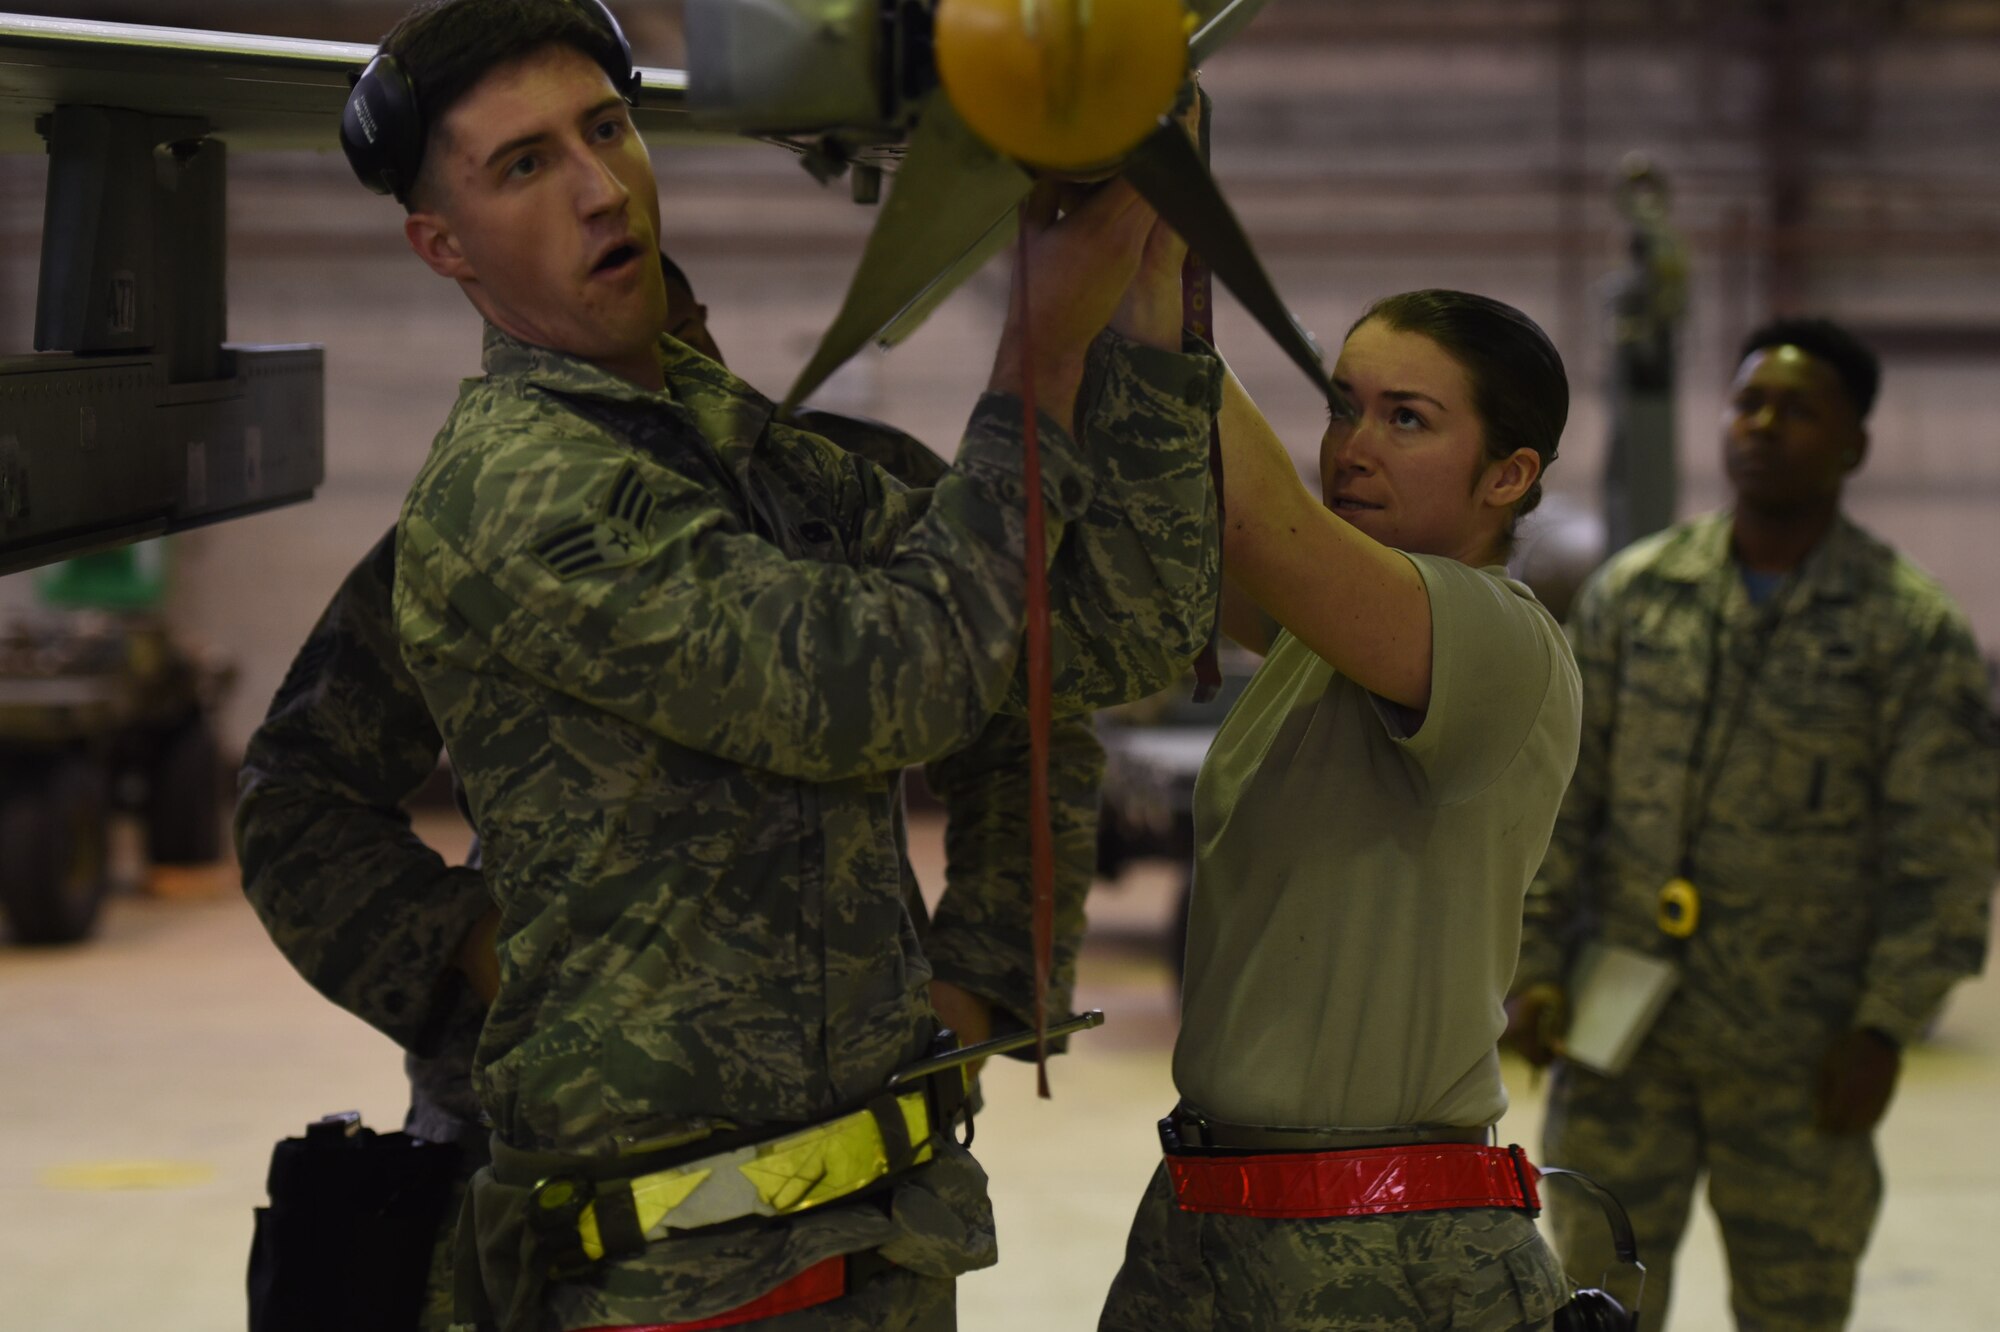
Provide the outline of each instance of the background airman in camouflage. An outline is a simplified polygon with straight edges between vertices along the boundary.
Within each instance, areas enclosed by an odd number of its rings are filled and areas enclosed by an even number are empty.
[[[393,619],[394,541],[391,532],[350,572],[316,624],[246,752],[236,830],[244,889],[283,952],[315,987],[404,1046],[413,1100],[403,1129],[426,1140],[461,1144],[465,1179],[487,1161],[469,1070],[485,1009],[454,955],[489,942],[474,930],[494,909],[476,862],[453,868],[412,833],[402,807],[435,772],[444,744],[400,655]],[[1024,718],[1000,713],[967,748],[927,765],[927,783],[945,806],[948,867],[939,923],[922,929],[935,979],[988,1002],[1000,1028],[1025,1026],[1033,1012]],[[1050,764],[1056,860],[1057,945],[1051,1007],[1068,1011],[1092,865],[1103,752],[1088,717],[1066,717],[1053,725]],[[801,423],[913,486],[932,485],[946,470],[943,461],[905,433],[866,419],[809,410]],[[452,1323],[452,1207],[435,1248],[422,1332],[443,1332]],[[684,276],[667,261],[670,320],[676,339],[722,360]],[[923,904],[905,860],[906,900],[921,924]]]
[[[1680,525],[1622,551],[1583,589],[1569,626],[1585,688],[1582,755],[1542,871],[1530,893],[1509,1036],[1537,1063],[1560,1051],[1564,972],[1575,942],[1590,936],[1677,962],[1679,983],[1628,1069],[1613,1079],[1558,1061],[1550,1094],[1544,1159],[1594,1175],[1630,1208],[1648,1275],[1645,1327],[1663,1326],[1674,1253],[1701,1173],[1722,1228],[1738,1327],[1802,1331],[1842,1327],[1881,1191],[1872,1133],[1892,1094],[1902,1048],[1921,1034],[1953,983],[1981,969],[1999,840],[2000,780],[1984,665],[1963,615],[1933,579],[1839,513],[1841,487],[1862,462],[1879,371],[1874,356],[1837,325],[1816,320],[1779,322],[1749,337],[1725,416],[1724,455],[1736,508]],[[1588,1203],[1552,1188],[1549,1209],[1571,1277],[1594,1283],[1609,1263],[1603,1224]],[[1661,925],[1662,888],[1679,876],[1699,895],[1692,934],[1676,939]]]
[[[634,1145],[732,1127],[770,1132],[827,1120],[924,1052],[934,1025],[926,960],[904,903],[894,820],[896,770],[964,746],[1015,695],[1024,599],[1022,392],[1041,402],[1058,710],[1074,713],[1146,692],[1177,676],[1205,638],[1217,594],[1217,535],[1205,443],[1221,380],[1215,360],[1179,350],[1178,264],[1151,262],[1156,220],[1125,186],[1108,186],[1063,220],[1027,217],[1030,300],[1011,311],[994,377],[948,475],[921,492],[773,416],[772,405],[720,367],[668,339],[654,250],[660,222],[650,165],[605,70],[614,60],[569,6],[459,0],[421,11],[388,40],[436,126],[405,229],[420,258],[457,282],[488,321],[484,378],[469,382],[407,501],[397,537],[396,608],[404,652],[466,789],[500,916],[500,987],[480,1041],[474,1080],[494,1127],[495,1168],[474,1177],[472,1232],[485,1299],[513,1325],[573,1328],[703,1318],[737,1308],[830,1256],[871,1250],[894,1265],[847,1299],[786,1319],[786,1327],[847,1326],[861,1309],[881,1327],[950,1327],[953,1276],[995,1256],[982,1174],[954,1143],[871,1199],[829,1204],[783,1224],[674,1236],[547,1285],[523,1223],[531,1185],[548,1171],[612,1169]],[[479,60],[456,100],[423,96],[430,62],[464,63]]]

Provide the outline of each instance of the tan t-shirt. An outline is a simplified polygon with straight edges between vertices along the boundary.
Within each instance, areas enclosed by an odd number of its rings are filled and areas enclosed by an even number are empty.
[[[1484,1126],[1507,1107],[1495,1050],[1519,944],[1525,890],[1540,862],[1579,751],[1579,674],[1559,626],[1528,589],[1497,568],[1477,570],[1442,557],[1411,555],[1431,599],[1433,656],[1431,701],[1423,719],[1342,677],[1296,638],[1284,633],[1222,725],[1199,774],[1195,805],[1197,860],[1188,939],[1183,1022],[1173,1061],[1177,1086],[1189,1105],[1218,1120],[1265,1125],[1356,1128],[1426,1124]]]

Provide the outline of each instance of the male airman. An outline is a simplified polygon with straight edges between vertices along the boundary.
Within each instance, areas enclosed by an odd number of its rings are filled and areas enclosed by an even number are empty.
[[[1029,301],[1011,312],[993,377],[949,474],[921,493],[773,416],[772,405],[716,364],[666,339],[656,186],[622,98],[628,60],[601,11],[556,0],[446,0],[418,11],[385,42],[423,109],[421,168],[401,178],[411,247],[487,319],[485,378],[469,382],[407,501],[396,539],[396,610],[404,654],[463,780],[501,918],[499,986],[474,1067],[495,1161],[475,1178],[462,1250],[476,1253],[482,1314],[512,1327],[730,1326],[784,1313],[789,1327],[950,1327],[955,1274],[993,1260],[991,1220],[978,1167],[950,1136],[957,1071],[885,1094],[886,1079],[928,1051],[937,1024],[902,886],[894,832],[895,771],[973,741],[1014,688],[1023,613],[1021,394],[1040,402],[1059,708],[1070,713],[1133,696],[1175,678],[1204,638],[1214,602],[1216,533],[1204,451],[1220,368],[1147,315],[1172,303],[1134,285],[1178,282],[1178,263],[1153,262],[1154,218],[1127,188],[1110,186],[1058,223],[1030,217]]]
[[[1625,1202],[1647,1267],[1645,1327],[1663,1326],[1674,1254],[1702,1173],[1729,1258],[1733,1310],[1740,1329],[1834,1330],[1844,1325],[1882,1186],[1872,1135],[1893,1093],[1903,1049],[1920,1035],[1953,984],[1981,969],[1996,860],[1996,749],[1984,666],[1964,616],[1932,578],[1841,513],[1842,491],[1869,451],[1866,421],[1880,380],[1876,357],[1844,328],[1815,319],[1774,322],[1747,338],[1724,418],[1723,456],[1735,507],[1671,528],[1616,555],[1581,592],[1569,626],[1585,687],[1581,757],[1545,862],[1530,894],[1509,1034],[1536,1063],[1559,1053],[1566,960],[1584,934],[1676,964],[1678,985],[1624,1073],[1610,1078],[1559,1060],[1551,1086],[1544,1159],[1591,1174]],[[1602,1223],[1586,1205],[1551,1189],[1551,1216],[1571,1277],[1593,1283],[1608,1265]]]

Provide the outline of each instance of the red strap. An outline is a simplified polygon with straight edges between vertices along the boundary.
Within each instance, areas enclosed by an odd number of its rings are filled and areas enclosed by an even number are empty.
[[[1539,1210],[1535,1170],[1519,1147],[1502,1148],[1468,1144],[1435,1144],[1410,1147],[1237,1156],[1168,1156],[1165,1161],[1182,1211],[1268,1218],[1316,1218],[1403,1213],[1456,1208],[1494,1207]]]
[[[1015,280],[1020,319],[1025,506],[1027,708],[1030,732],[1030,828],[1037,1076],[1039,1097],[1048,1098],[1046,1031],[1048,1023],[1046,1005],[1052,967],[1054,918],[1053,853],[1049,803],[1049,763],[1052,671],[1047,561],[1030,313],[1028,303],[1029,226],[1027,202],[1023,202]]]
[[[1212,349],[1216,345],[1214,325],[1213,272],[1192,247],[1188,248],[1182,271],[1183,327]],[[1196,681],[1192,697],[1195,703],[1209,702],[1221,690],[1222,678],[1219,655],[1221,626],[1219,614],[1194,662]],[[1224,530],[1224,469],[1218,417],[1210,420],[1209,465],[1216,498],[1218,531]],[[1200,103],[1199,153],[1204,163],[1210,161],[1210,134],[1214,111],[1212,99],[1196,84],[1195,95]],[[1222,554],[1218,551],[1218,573]]]
[[[637,1326],[595,1328],[588,1332],[706,1332],[784,1315],[833,1301],[846,1293],[846,1256],[837,1255],[806,1269],[784,1283],[747,1304],[711,1317],[691,1321]]]
[[[1184,328],[1210,347],[1214,347],[1212,271],[1191,247],[1185,257],[1182,275]],[[1220,616],[1194,661],[1196,681],[1192,700],[1198,703],[1210,701],[1220,689],[1222,682],[1219,660]],[[1218,531],[1225,516],[1223,505],[1224,470],[1219,433],[1219,418],[1210,418],[1209,465],[1216,496]],[[1204,100],[1204,118],[1210,109]]]

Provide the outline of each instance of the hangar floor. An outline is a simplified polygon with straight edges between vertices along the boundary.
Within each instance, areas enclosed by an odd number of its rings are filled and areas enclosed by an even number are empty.
[[[399,1062],[388,1042],[311,993],[269,946],[225,866],[181,878],[173,896],[131,894],[114,901],[97,940],[71,950],[33,951],[0,944],[0,1332],[77,1332],[143,1323],[151,1332],[218,1332],[243,1326],[243,1260],[272,1140],[331,1110],[359,1107],[370,1124],[394,1127],[405,1104]],[[1079,1332],[1092,1327],[1136,1198],[1158,1157],[1150,1124],[1172,1100],[1167,1061],[1175,1021],[1170,982],[1156,939],[1174,898],[1169,874],[1139,870],[1094,894],[1081,1002],[1106,1009],[1110,1021],[1053,1070],[1056,1099],[1037,1103],[1030,1068],[1012,1063],[991,1069],[977,1149],[992,1177],[1005,1263],[961,1283],[961,1326],[968,1332]],[[1855,1332],[1973,1332],[1994,1326],[1993,1236],[2000,1231],[2000,1158],[1990,1150],[2000,1119],[2000,984],[1962,987],[1931,1043],[1913,1054],[1882,1140],[1889,1197],[1863,1276]],[[1685,1330],[1726,1328],[1726,1285],[1711,1222],[1698,1220],[1683,1255],[1673,1326]],[[1502,1141],[1537,1142],[1540,1100],[1515,1065],[1508,1070],[1516,1108],[1502,1127]],[[920,818],[912,837],[926,883],[940,874],[938,825]]]

